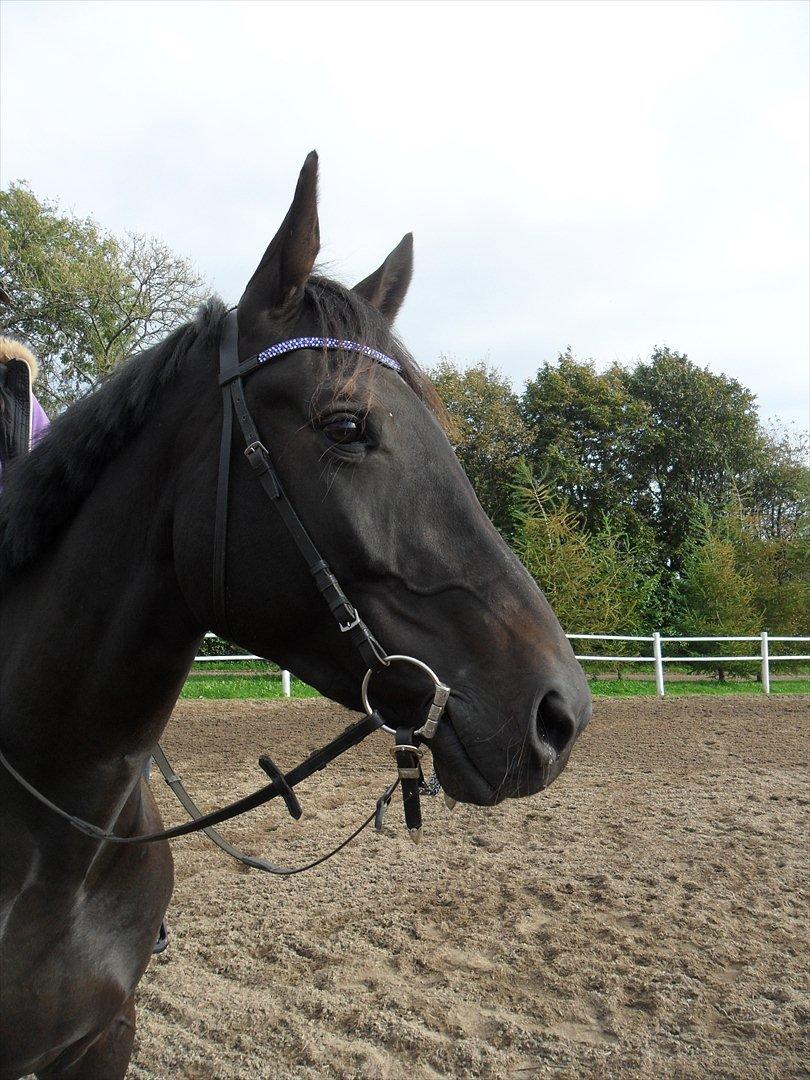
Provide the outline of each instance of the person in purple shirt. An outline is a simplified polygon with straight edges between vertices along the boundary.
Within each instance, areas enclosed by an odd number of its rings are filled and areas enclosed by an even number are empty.
[[[16,458],[24,456],[48,428],[50,422],[32,390],[38,371],[37,361],[32,353],[21,343],[6,337],[0,337],[0,484],[2,484],[2,474]]]

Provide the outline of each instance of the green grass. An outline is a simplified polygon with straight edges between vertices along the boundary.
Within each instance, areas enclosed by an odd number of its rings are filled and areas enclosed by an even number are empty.
[[[732,680],[723,683],[706,680],[667,680],[665,684],[666,695],[696,695],[762,694],[761,684],[757,682]],[[588,680],[594,697],[633,697],[656,696],[655,680],[599,680]],[[771,694],[810,694],[810,679],[776,681],[772,679],[770,686]]]
[[[192,672],[182,690],[180,698],[195,699],[283,699],[281,679],[256,675],[235,676],[231,675],[208,675]],[[307,698],[319,696],[317,691],[296,679],[291,679],[292,696],[296,698]]]
[[[210,672],[215,670],[219,672],[251,672],[270,673],[279,678],[280,672],[278,666],[268,661],[262,660],[251,660],[223,661],[218,658],[206,662],[193,664],[191,671],[193,674]]]
[[[181,694],[182,699],[278,699],[283,698],[280,677],[271,675],[250,673],[251,668],[241,668],[238,673],[219,675],[208,674],[197,669],[190,674]],[[761,685],[754,681],[730,680],[724,683],[710,680],[667,680],[666,695],[701,695],[762,694]],[[618,680],[590,679],[589,684],[594,697],[634,697],[655,696],[656,692],[654,680],[628,679]],[[810,678],[780,681],[771,679],[771,694],[810,694]],[[319,696],[317,691],[296,679],[292,679],[292,696],[296,698],[310,698]]]

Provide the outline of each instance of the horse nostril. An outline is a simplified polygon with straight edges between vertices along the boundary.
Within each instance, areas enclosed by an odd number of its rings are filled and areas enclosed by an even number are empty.
[[[536,716],[536,726],[540,740],[553,748],[558,756],[568,749],[575,739],[578,728],[577,721],[562,695],[554,689],[545,694],[538,705]]]

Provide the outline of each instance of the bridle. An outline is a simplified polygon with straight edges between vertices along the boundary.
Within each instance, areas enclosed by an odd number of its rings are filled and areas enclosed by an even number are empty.
[[[82,833],[97,840],[123,844],[150,843],[202,831],[226,853],[248,866],[276,874],[288,875],[310,869],[336,854],[372,822],[381,831],[384,813],[397,786],[401,786],[406,827],[413,842],[420,842],[422,822],[419,788],[423,780],[420,743],[429,741],[435,734],[451,691],[422,660],[402,654],[387,655],[344,592],[289,500],[246,403],[243,380],[269,361],[305,349],[339,350],[364,355],[401,374],[400,362],[365,344],[327,337],[301,337],[276,343],[244,361],[239,362],[237,310],[231,308],[222,321],[219,356],[219,382],[222,393],[223,417],[219,459],[213,547],[213,602],[216,624],[228,632],[226,574],[229,490],[235,416],[245,442],[244,454],[257,480],[284,523],[337,624],[337,628],[356,648],[367,669],[361,685],[361,697],[366,715],[285,775],[267,754],[258,760],[271,782],[247,796],[208,814],[202,813],[184,787],[161,747],[156,745],[152,756],[172,790],[191,817],[191,821],[159,832],[128,837],[115,835],[62,809],[31,785],[0,752],[0,762],[11,776],[38,801]],[[391,750],[397,766],[397,779],[380,795],[373,813],[336,848],[303,867],[281,867],[242,852],[223,838],[213,827],[281,796],[290,814],[297,819],[303,814],[293,787],[380,728],[396,736]],[[433,681],[433,696],[425,720],[390,728],[369,700],[369,686],[374,674],[397,662],[416,667]]]

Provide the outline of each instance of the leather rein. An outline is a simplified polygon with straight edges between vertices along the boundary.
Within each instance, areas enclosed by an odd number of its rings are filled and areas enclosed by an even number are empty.
[[[24,778],[0,751],[0,764],[31,796],[78,831],[95,840],[121,844],[153,843],[203,831],[218,847],[245,866],[284,876],[306,871],[333,857],[373,821],[378,832],[382,829],[384,813],[397,787],[401,786],[406,827],[413,842],[420,842],[422,821],[419,789],[422,779],[420,743],[434,736],[451,691],[423,661],[402,654],[387,655],[344,593],[335,575],[316,547],[285,492],[268,451],[259,434],[245,400],[243,380],[268,361],[305,348],[339,349],[366,354],[382,365],[401,372],[399,362],[366,345],[329,338],[299,338],[274,345],[239,363],[237,311],[232,308],[224,317],[220,339],[219,374],[223,407],[214,534],[213,600],[216,623],[227,630],[226,560],[227,556],[228,503],[234,414],[245,442],[244,455],[267,497],[276,509],[301,554],[314,581],[336,621],[339,632],[347,634],[367,668],[360,691],[366,715],[286,774],[265,754],[258,762],[271,781],[251,794],[209,813],[203,813],[187,792],[159,744],[151,754],[168,785],[190,816],[189,822],[158,832],[122,837],[74,815],[55,804]],[[282,867],[240,851],[219,834],[215,826],[281,797],[293,819],[303,814],[294,787],[380,728],[396,736],[391,750],[397,766],[397,777],[380,796],[372,814],[335,848],[303,866]],[[390,728],[369,702],[368,689],[373,674],[397,662],[417,667],[433,681],[433,698],[424,722]]]

